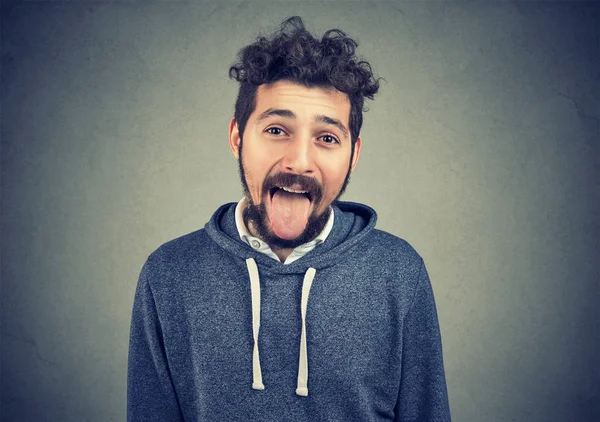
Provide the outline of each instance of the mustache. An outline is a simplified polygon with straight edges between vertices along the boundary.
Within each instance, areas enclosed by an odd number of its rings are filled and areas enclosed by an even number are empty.
[[[270,192],[272,189],[282,187],[290,187],[295,186],[295,189],[303,190],[309,192],[312,202],[318,202],[322,199],[323,193],[323,189],[320,183],[313,178],[306,176],[290,173],[281,172],[266,178],[263,183],[263,192]]]

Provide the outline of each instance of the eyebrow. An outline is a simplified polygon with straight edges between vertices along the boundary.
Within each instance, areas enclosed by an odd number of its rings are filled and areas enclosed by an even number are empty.
[[[341,131],[342,131],[345,137],[348,137],[348,131],[341,121],[324,115],[317,115],[314,120],[317,122],[319,122],[335,126]]]
[[[265,111],[258,116],[256,123],[259,123],[269,117],[273,116],[277,116],[286,117],[294,119],[296,118],[296,116],[291,110],[285,109],[276,109],[270,108]]]
[[[292,111],[288,109],[277,109],[269,108],[258,116],[256,123],[259,123],[264,120],[272,116],[277,116],[289,118],[296,119],[296,115]],[[348,130],[346,128],[340,120],[324,115],[317,115],[314,119],[315,122],[322,123],[335,126],[341,131],[342,131],[345,137],[349,136]]]

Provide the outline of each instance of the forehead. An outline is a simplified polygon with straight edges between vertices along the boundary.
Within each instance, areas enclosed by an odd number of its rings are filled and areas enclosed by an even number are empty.
[[[269,108],[288,109],[292,111],[300,118],[310,118],[317,115],[325,115],[340,120],[347,128],[349,122],[350,104],[348,95],[334,88],[318,87],[309,87],[296,83],[288,81],[278,81],[272,84],[259,86],[257,90],[256,101],[256,106],[253,114],[257,116]]]

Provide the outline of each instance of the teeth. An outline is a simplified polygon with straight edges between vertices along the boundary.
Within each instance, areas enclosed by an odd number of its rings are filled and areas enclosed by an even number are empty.
[[[296,190],[291,189],[286,187],[280,187],[282,190],[293,193],[303,194],[308,193],[308,191]]]

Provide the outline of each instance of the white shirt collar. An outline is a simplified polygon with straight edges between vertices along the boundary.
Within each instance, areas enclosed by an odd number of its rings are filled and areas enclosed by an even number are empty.
[[[240,239],[254,249],[267,255],[279,261],[279,259],[266,242],[259,238],[253,236],[248,230],[243,218],[243,213],[246,199],[242,198],[236,206],[235,213],[235,219],[236,225]],[[332,230],[334,222],[334,213],[332,209],[329,218],[323,230],[312,240],[295,248],[283,264],[289,264],[301,258],[321,243],[324,242]]]

